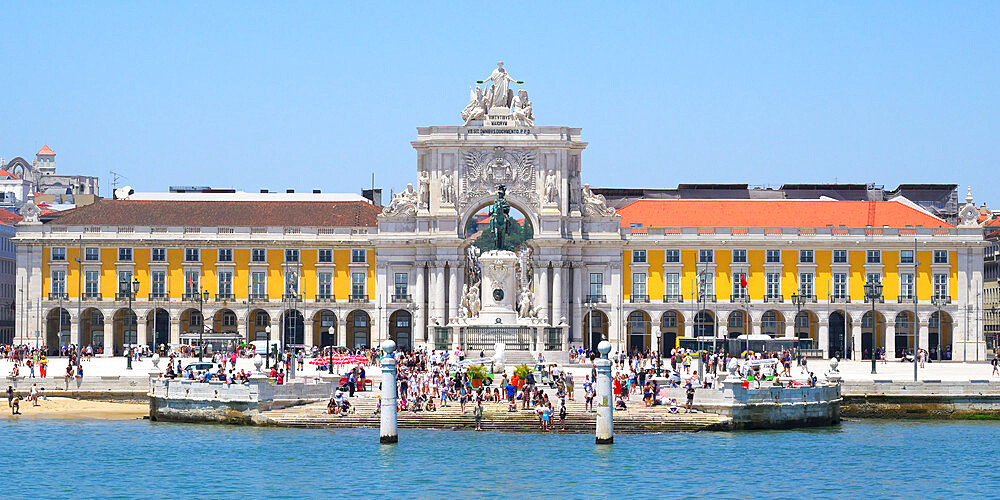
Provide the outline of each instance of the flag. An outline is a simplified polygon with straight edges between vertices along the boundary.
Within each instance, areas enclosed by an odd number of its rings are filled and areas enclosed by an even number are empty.
[[[741,273],[740,282],[740,286],[743,288],[747,288],[747,280],[746,273]]]

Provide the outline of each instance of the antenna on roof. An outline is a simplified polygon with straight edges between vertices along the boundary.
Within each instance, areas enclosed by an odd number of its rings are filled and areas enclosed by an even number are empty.
[[[127,179],[128,178],[114,171],[109,171],[113,178],[112,179],[112,191],[114,191],[118,186],[119,180],[123,178]]]

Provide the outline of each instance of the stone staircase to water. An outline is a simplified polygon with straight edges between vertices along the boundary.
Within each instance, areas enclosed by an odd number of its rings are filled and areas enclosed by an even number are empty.
[[[728,417],[704,412],[669,414],[665,407],[645,408],[641,401],[631,401],[629,411],[616,411],[614,417],[615,433],[687,432],[705,430],[724,430],[729,428],[731,421]],[[318,402],[276,410],[261,412],[269,425],[305,428],[330,428],[379,427],[381,416],[375,413],[376,401],[373,394],[352,398],[355,412],[344,416],[326,414],[326,402]],[[472,414],[473,404],[467,405],[467,413],[462,414],[459,404],[453,403],[434,412],[399,412],[397,423],[399,428],[425,428],[459,430],[470,430],[475,428],[475,421]],[[538,418],[533,410],[521,410],[509,413],[507,403],[484,402],[483,430],[510,432],[540,432]],[[583,401],[567,401],[566,433],[594,433],[597,414],[585,412]],[[558,418],[554,418],[552,424],[553,432],[557,432],[559,425]]]

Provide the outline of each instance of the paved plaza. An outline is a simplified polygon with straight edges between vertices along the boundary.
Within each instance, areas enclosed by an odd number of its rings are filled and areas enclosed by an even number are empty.
[[[899,380],[913,380],[913,362],[890,361],[886,363],[878,362],[876,368],[878,373],[871,375],[871,361],[842,361],[838,368],[844,381]],[[977,363],[946,362],[942,363],[927,363],[924,368],[919,369],[919,380],[966,381],[999,378],[991,375],[992,367],[988,360]],[[85,377],[114,376],[144,376],[154,369],[152,362],[148,357],[133,363],[131,371],[127,369],[127,363],[124,357],[96,357],[83,363]],[[68,359],[64,357],[49,358],[48,378],[61,377],[65,374]],[[590,373],[591,363],[562,365],[575,373],[577,383],[581,384],[585,375]],[[829,371],[829,360],[809,360],[808,369],[820,377]],[[253,359],[238,359],[237,370],[254,371]],[[297,372],[298,375],[312,376],[327,372],[318,370],[307,362],[305,370]],[[2,360],[0,364],[0,374],[6,377],[10,375],[12,368],[12,361]],[[806,374],[802,373],[800,367],[793,367],[793,374],[798,378],[804,378]],[[378,367],[367,367],[369,379],[378,372]],[[198,358],[180,358],[184,366]],[[159,363],[161,370],[165,369],[167,360],[163,359]],[[27,376],[28,372],[22,365],[20,375]]]

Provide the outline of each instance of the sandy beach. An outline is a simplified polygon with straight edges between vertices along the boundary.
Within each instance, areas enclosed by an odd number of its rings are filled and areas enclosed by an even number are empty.
[[[75,419],[130,420],[144,417],[148,415],[148,404],[136,403],[125,403],[94,401],[57,397],[51,397],[47,399],[39,399],[39,406],[33,406],[30,401],[22,400],[20,404],[20,415],[11,415],[10,408],[4,409],[6,418],[48,418]]]

